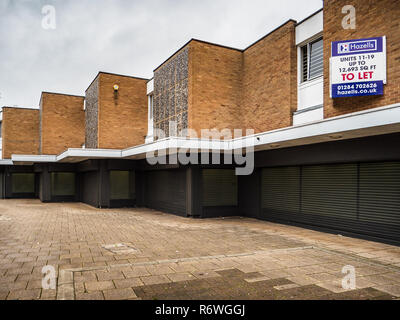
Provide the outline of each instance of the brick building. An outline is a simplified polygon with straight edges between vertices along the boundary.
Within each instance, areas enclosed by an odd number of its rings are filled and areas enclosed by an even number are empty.
[[[396,0],[328,0],[320,11],[300,22],[289,20],[246,49],[237,49],[193,39],[155,69],[153,80],[100,72],[86,91],[85,98],[43,92],[39,110],[4,108],[0,118],[2,125],[1,195],[5,198],[35,197],[45,201],[80,201],[101,208],[133,206],[152,208],[189,217],[211,217],[239,215],[393,242],[400,242],[400,131],[400,2]],[[332,98],[332,80],[336,61],[346,62],[344,50],[334,61],[336,41],[354,49],[362,44],[364,59],[372,59],[385,55],[371,70],[378,68],[385,76],[381,93],[373,94],[374,90],[353,90],[357,83],[350,83],[347,97]],[[223,156],[219,165],[199,161],[224,152],[242,156],[244,152],[255,163],[249,175],[236,175],[244,163],[233,162]],[[350,5],[354,7],[356,14],[356,29],[345,27],[342,8]],[[212,139],[199,135],[202,129],[218,131],[220,135]],[[191,163],[173,160],[194,150]],[[164,153],[167,161],[154,164],[153,160]],[[254,130],[239,137],[232,135],[238,130]],[[350,73],[340,68],[343,75]]]

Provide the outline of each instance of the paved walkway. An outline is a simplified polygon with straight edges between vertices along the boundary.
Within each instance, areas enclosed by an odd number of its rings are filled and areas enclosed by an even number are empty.
[[[0,299],[97,299],[267,299],[400,299],[400,248],[393,246],[243,218],[197,220],[178,217],[146,209],[98,210],[82,204],[43,204],[36,200],[0,200]],[[52,266],[56,272],[57,281],[55,289],[42,289],[43,266]],[[356,288],[352,290],[343,290],[342,281],[345,276],[342,272],[344,266],[354,266],[356,274]]]

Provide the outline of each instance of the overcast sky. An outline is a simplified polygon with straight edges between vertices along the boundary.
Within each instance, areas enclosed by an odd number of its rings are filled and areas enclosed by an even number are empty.
[[[195,38],[238,48],[244,48],[291,18],[300,21],[322,7],[322,0],[0,0],[0,106],[38,107],[41,91],[47,91],[83,95],[86,89],[99,71],[103,71],[147,78],[151,78],[154,69],[190,39]],[[48,15],[41,13],[44,5],[51,5],[55,7],[56,29],[43,29],[42,24],[43,18]]]

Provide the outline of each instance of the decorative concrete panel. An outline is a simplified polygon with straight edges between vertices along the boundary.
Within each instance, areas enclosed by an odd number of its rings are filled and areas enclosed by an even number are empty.
[[[98,104],[99,82],[99,78],[98,76],[90,86],[86,92],[86,111],[85,115],[86,127],[86,135],[85,144],[86,148],[97,148],[98,144]]]
[[[188,128],[188,118],[187,114],[188,110],[188,68],[189,50],[187,46],[179,52],[156,71],[154,77],[154,116],[155,128],[163,130],[167,138],[172,135],[179,135],[180,131]],[[169,122],[172,121],[177,122],[177,132],[169,131]]]

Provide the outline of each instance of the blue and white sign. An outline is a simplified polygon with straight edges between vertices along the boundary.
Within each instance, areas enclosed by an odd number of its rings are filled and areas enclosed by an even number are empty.
[[[330,60],[331,98],[352,97],[361,96],[380,95],[384,95],[384,84],[386,84],[386,37],[374,38],[332,42],[332,56]]]

